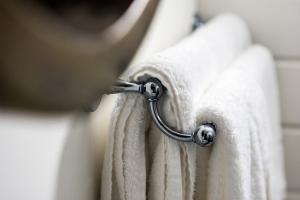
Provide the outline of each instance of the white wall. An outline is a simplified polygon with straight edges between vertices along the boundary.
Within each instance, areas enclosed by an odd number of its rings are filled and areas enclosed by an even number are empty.
[[[95,187],[95,173],[93,168],[94,164],[91,152],[92,138],[87,127],[87,123],[88,117],[83,113],[66,113],[54,114],[24,111],[11,110],[0,109],[0,195],[0,200],[17,200],[21,199],[26,200],[71,200],[93,199]]]

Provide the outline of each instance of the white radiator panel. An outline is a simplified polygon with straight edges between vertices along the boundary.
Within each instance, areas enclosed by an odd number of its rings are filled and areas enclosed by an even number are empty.
[[[300,137],[300,127],[298,128],[284,128],[283,131],[283,136],[285,155],[286,166],[287,186],[289,191],[299,191],[300,193],[300,171],[299,173],[300,167],[300,157],[299,153]]]
[[[287,60],[283,61],[283,60],[277,62],[278,70],[279,84],[281,100],[282,122],[287,125],[300,125],[300,61]]]
[[[300,193],[289,192],[287,196],[286,200],[299,200],[300,198]]]

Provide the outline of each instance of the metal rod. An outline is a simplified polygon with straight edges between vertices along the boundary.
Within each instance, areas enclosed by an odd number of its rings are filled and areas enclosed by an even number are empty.
[[[190,133],[185,133],[174,130],[163,121],[159,113],[158,104],[159,99],[163,95],[166,90],[159,80],[155,78],[149,78],[146,82],[142,83],[135,83],[127,82],[120,79],[113,88],[111,93],[120,93],[133,92],[143,94],[148,101],[149,109],[152,119],[156,125],[163,133],[169,137],[178,141],[185,142],[193,142],[201,146],[208,146],[214,143],[216,136],[216,128],[214,124],[210,123],[201,124],[194,132]]]
[[[157,126],[163,133],[172,138],[176,140],[179,140],[185,142],[193,142],[192,134],[187,134],[178,132],[172,129],[167,125],[164,123],[159,114],[158,108],[157,101],[149,101],[149,106],[151,115],[153,120]]]

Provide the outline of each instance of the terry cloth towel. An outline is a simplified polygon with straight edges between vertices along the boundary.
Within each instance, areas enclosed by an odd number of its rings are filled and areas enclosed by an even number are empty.
[[[275,69],[272,57],[269,51],[265,48],[261,46],[255,45],[246,50],[232,65],[229,69],[224,72],[202,97],[198,103],[197,114],[197,123],[206,122],[213,122],[217,127],[218,131],[217,140],[213,147],[209,156],[208,173],[208,190],[207,199],[214,200],[224,199],[259,200],[263,199],[282,200],[285,198],[285,180],[283,156],[281,137],[279,99]]]
[[[118,199],[125,200],[164,199],[191,199],[195,197],[199,199],[205,199],[207,188],[206,180],[209,149],[190,144],[181,143],[164,136],[150,120],[144,97],[138,94],[120,94],[112,114],[111,125],[103,166],[101,196],[103,200]],[[169,91],[165,99],[160,100],[162,114],[165,121],[178,130],[191,131],[196,127],[196,107],[207,88],[233,60],[238,55],[250,44],[249,32],[243,21],[234,15],[223,15],[214,19],[197,30],[191,35],[178,44],[132,67],[122,78],[126,80],[136,80],[145,79],[150,76],[159,78]]]

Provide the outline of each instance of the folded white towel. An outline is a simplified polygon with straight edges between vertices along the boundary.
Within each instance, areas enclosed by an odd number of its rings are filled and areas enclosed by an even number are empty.
[[[112,118],[112,124],[103,167],[102,188],[102,199],[125,199],[129,200],[140,199],[202,199],[206,198],[209,150],[190,143],[186,144],[175,141],[163,135],[150,120],[144,97],[137,94],[121,94],[118,98]],[[209,86],[220,74],[250,43],[249,33],[243,21],[232,15],[223,15],[213,20],[195,32],[189,37],[177,45],[164,51],[133,67],[122,77],[127,80],[143,80],[150,76],[159,78],[167,88],[168,94],[162,104],[162,114],[167,123],[179,130],[192,132],[197,125],[197,111],[203,95]]]
[[[208,181],[208,199],[212,200],[227,199],[240,199],[244,200],[261,199],[267,199],[280,200],[284,199],[285,193],[285,184],[280,125],[279,100],[275,69],[271,55],[266,49],[260,46],[255,46],[250,48],[241,56],[236,60],[231,68],[225,71],[203,96],[198,105],[198,123],[205,122],[212,122],[217,126],[218,132],[217,140],[212,149],[209,160]]]

